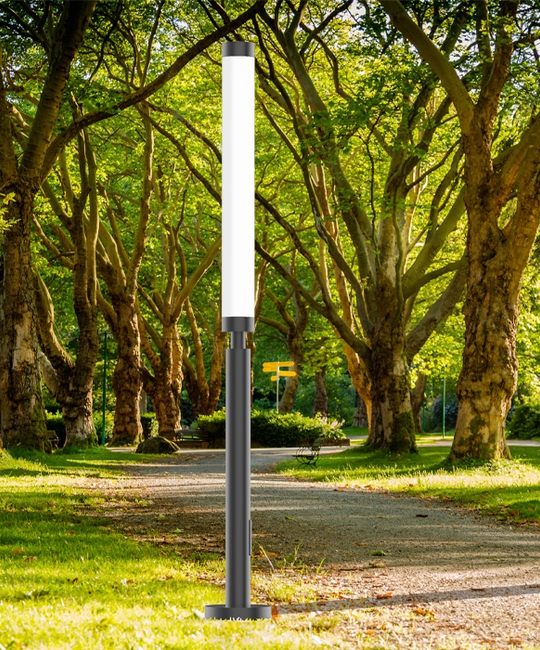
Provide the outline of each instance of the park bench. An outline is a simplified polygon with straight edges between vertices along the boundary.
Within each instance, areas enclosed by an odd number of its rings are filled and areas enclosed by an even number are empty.
[[[313,441],[306,444],[298,449],[295,455],[296,460],[301,464],[306,465],[311,465],[315,467],[318,460],[322,441],[319,437]]]
[[[207,448],[214,447],[215,441],[208,433],[198,430],[181,428],[183,429],[176,429],[172,434],[165,434],[162,436],[174,442],[181,447],[196,446],[202,448]]]
[[[46,432],[49,441],[53,450],[57,449],[60,441],[56,431],[52,430],[47,430]]]

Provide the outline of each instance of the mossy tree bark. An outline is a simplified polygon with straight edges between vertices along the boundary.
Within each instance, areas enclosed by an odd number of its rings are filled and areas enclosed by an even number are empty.
[[[42,187],[53,211],[69,234],[72,256],[63,255],[43,230],[37,217],[33,220],[37,231],[45,247],[72,272],[74,291],[74,309],[78,326],[77,355],[75,361],[57,339],[54,329],[55,322],[53,302],[46,286],[39,276],[36,280],[36,301],[38,305],[37,319],[41,346],[56,376],[54,391],[48,382],[47,386],[61,407],[66,430],[65,447],[88,447],[98,443],[93,421],[93,385],[95,369],[99,354],[96,254],[96,245],[99,227],[98,200],[96,181],[97,164],[87,132],[79,135],[77,148],[80,176],[74,184],[71,180],[64,151],[60,157],[60,174],[63,193],[62,200],[58,199],[55,190],[49,182],[45,181]],[[80,187],[80,195],[75,194],[74,187]],[[63,205],[68,206],[71,216],[64,210]]]
[[[72,62],[76,56],[96,5],[95,0],[83,3],[69,2],[64,3],[52,35],[45,79],[31,125],[22,141],[22,154],[18,163],[15,151],[14,135],[19,126],[17,121],[20,116],[7,102],[2,70],[0,77],[0,183],[3,194],[11,197],[6,217],[8,228],[3,237],[3,274],[0,292],[0,415],[3,442],[6,447],[20,446],[39,449],[47,448],[47,439],[38,360],[38,340],[36,328],[35,288],[30,245],[30,225],[32,221],[34,198],[47,171],[46,159]]]
[[[459,119],[465,160],[465,200],[468,218],[467,252],[469,260],[465,309],[465,343],[462,368],[457,387],[459,409],[454,440],[450,455],[452,461],[469,456],[478,459],[494,459],[510,456],[505,437],[505,420],[517,382],[516,333],[521,282],[540,222],[538,199],[540,160],[540,118],[533,113],[530,124],[518,142],[497,157],[493,157],[494,124],[498,114],[501,95],[509,77],[514,46],[512,28],[520,3],[500,1],[497,16],[490,17],[487,3],[475,3],[478,52],[482,60],[479,95],[473,98],[451,64],[398,1],[380,0],[395,25],[415,47],[439,78],[452,100]],[[517,195],[516,203],[503,210],[515,191]],[[495,26],[491,33],[486,27],[491,17]]]

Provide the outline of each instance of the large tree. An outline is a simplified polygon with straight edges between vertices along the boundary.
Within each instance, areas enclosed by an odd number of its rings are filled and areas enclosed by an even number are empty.
[[[465,308],[465,344],[462,368],[458,383],[459,414],[450,458],[454,460],[468,456],[480,459],[491,459],[510,456],[505,437],[505,421],[517,383],[516,335],[519,307],[519,293],[524,273],[540,222],[540,118],[532,100],[526,112],[527,121],[514,114],[514,127],[521,127],[519,134],[513,133],[511,146],[497,156],[499,145],[495,128],[500,126],[498,119],[507,89],[519,80],[519,67],[525,67],[534,54],[529,48],[534,45],[538,37],[534,27],[534,8],[529,3],[516,0],[502,0],[494,7],[484,0],[470,4],[475,19],[476,33],[470,36],[477,54],[471,63],[477,77],[474,89],[469,89],[458,69],[449,60],[437,43],[397,0],[379,0],[393,23],[414,46],[440,80],[452,102],[458,116],[465,159],[465,200],[468,218],[467,250],[469,262]]]
[[[39,97],[28,137],[13,139],[13,119],[17,117],[18,110],[9,98],[9,87],[13,80],[5,73],[22,74],[11,60],[21,53],[16,48],[24,48],[24,20],[22,28],[18,19],[19,2],[1,3],[0,14],[3,19],[3,58],[0,74],[0,183],[2,195],[10,197],[6,217],[9,226],[3,236],[3,265],[0,292],[0,413],[3,444],[8,447],[22,445],[26,447],[44,449],[47,443],[37,351],[38,347],[35,316],[36,308],[30,242],[30,231],[35,196],[45,175],[46,158],[58,117],[71,66],[83,41],[84,35],[96,5],[96,1],[80,2],[68,1],[59,6],[47,3],[43,21],[37,27],[37,34],[46,53],[44,79],[35,61],[35,69],[29,74],[40,87]],[[8,29],[12,26],[14,39],[11,44],[7,42],[6,25]]]
[[[256,198],[283,228],[313,273],[320,290],[320,300],[315,300],[278,259],[259,245],[258,250],[287,281],[299,290],[309,305],[327,317],[343,340],[354,385],[368,406],[371,445],[399,452],[415,450],[414,426],[410,394],[409,364],[437,325],[450,313],[464,287],[466,261],[458,247],[446,261],[441,254],[465,209],[459,189],[462,151],[449,126],[451,100],[440,88],[435,75],[396,42],[394,34],[379,24],[362,32],[363,46],[351,44],[352,22],[346,15],[350,2],[327,4],[302,0],[297,9],[279,4],[272,15],[264,9],[255,23],[261,52],[257,67],[261,88],[260,107],[295,161],[323,250],[317,253],[286,212],[285,196],[270,202],[260,192]],[[452,19],[443,47],[447,57],[452,53],[464,25],[464,16],[458,12]],[[426,285],[444,279],[438,298],[418,315],[417,300]]]

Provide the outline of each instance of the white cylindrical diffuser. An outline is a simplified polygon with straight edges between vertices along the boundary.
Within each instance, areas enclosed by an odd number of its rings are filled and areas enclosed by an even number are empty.
[[[254,127],[254,44],[245,42],[229,42],[222,45],[222,327],[223,331],[253,331],[254,319],[254,161],[255,156]]]

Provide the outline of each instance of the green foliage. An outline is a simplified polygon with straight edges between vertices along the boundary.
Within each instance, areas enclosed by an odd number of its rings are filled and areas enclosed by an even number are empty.
[[[112,431],[114,424],[114,412],[105,411],[105,439],[106,441],[110,439],[112,435]],[[93,417],[94,427],[97,433],[99,440],[101,444],[101,441],[103,422],[103,415],[102,411],[93,411]]]
[[[141,424],[143,429],[143,439],[146,440],[151,437],[156,436],[158,432],[158,423],[154,412],[148,412],[140,415]]]
[[[344,422],[346,426],[352,424],[355,408],[355,392],[348,375],[327,375],[325,379],[328,398],[328,421],[336,420],[340,422]],[[311,416],[313,411],[313,406],[315,391],[315,383],[313,379],[310,381],[302,381],[295,399],[294,408],[305,416]]]
[[[296,447],[307,440],[313,442],[316,438],[331,439],[337,439],[344,438],[344,434],[317,418],[305,417],[299,413],[281,414],[274,411],[265,411],[253,410],[251,420],[251,435],[252,441],[266,447]],[[221,410],[210,416],[200,416],[197,421],[198,428],[214,438],[225,438],[225,411]]]
[[[514,438],[526,440],[540,435],[540,403],[532,401],[516,406],[514,412],[507,425],[507,434],[509,438]]]

